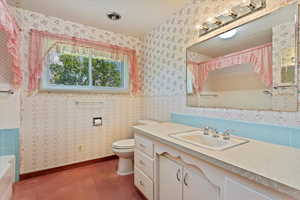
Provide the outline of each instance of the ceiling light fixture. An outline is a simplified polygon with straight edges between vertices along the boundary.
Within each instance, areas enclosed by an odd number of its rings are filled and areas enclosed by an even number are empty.
[[[225,10],[220,14],[217,16],[211,17],[206,20],[202,25],[197,26],[197,29],[199,29],[199,37],[219,28],[250,14],[260,10],[266,7],[266,0],[243,0],[242,3],[238,4],[230,9]]]
[[[112,11],[114,12],[109,12],[106,14],[109,19],[115,21],[120,20],[122,16],[116,12]]]
[[[233,37],[237,34],[237,29],[233,29],[231,30],[219,35],[218,37],[222,39],[229,39]]]
[[[226,10],[220,15],[225,16],[227,16],[233,18],[233,19],[237,17],[238,15],[231,10]]]

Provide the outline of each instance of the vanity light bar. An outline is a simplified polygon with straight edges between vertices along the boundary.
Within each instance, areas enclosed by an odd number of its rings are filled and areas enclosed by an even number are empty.
[[[243,17],[253,13],[262,9],[266,7],[266,0],[244,0],[243,2],[235,6],[229,10],[225,10],[224,12],[219,15],[215,17],[208,18],[202,25],[196,27],[199,29],[199,37],[219,28],[235,21]]]

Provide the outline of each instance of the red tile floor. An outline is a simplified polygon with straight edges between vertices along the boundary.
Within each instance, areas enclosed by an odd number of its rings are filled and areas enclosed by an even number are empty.
[[[67,170],[55,173],[37,177],[24,180],[15,184],[13,200],[145,200],[133,185],[133,175],[125,176],[118,176],[116,173],[117,160],[109,160],[86,166]]]

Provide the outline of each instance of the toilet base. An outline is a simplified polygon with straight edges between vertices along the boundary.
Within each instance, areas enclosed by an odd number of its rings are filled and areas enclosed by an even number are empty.
[[[123,158],[119,157],[118,166],[117,174],[121,176],[123,176],[133,174],[133,159],[131,158]]]

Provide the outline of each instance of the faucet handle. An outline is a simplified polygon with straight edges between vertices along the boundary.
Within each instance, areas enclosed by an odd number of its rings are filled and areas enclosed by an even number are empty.
[[[223,134],[228,135],[229,135],[234,132],[236,131],[232,129],[226,129],[223,133]]]
[[[211,130],[213,131],[212,137],[217,138],[220,136],[218,130],[216,128]]]
[[[230,134],[235,131],[231,129],[226,129],[223,133],[222,135],[224,140],[229,140],[230,138]]]
[[[207,126],[203,128],[203,134],[205,135],[209,135],[209,133],[211,128]]]

